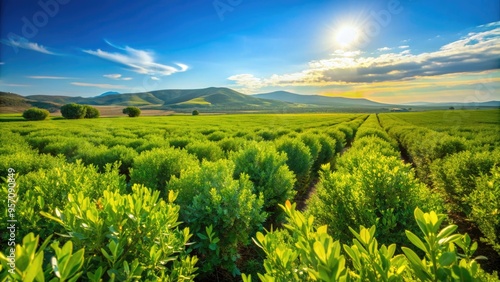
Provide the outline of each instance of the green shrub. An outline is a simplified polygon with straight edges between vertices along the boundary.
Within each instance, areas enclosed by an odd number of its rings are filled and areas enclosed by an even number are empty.
[[[193,110],[192,113],[193,116],[196,116],[200,114],[198,110]]]
[[[93,281],[107,281],[115,279],[119,281],[148,280],[173,281],[186,280],[192,280],[195,275],[197,258],[189,255],[186,248],[191,237],[189,228],[178,228],[179,205],[172,204],[176,197],[175,193],[168,193],[168,203],[161,199],[159,191],[152,191],[140,185],[133,185],[131,194],[124,194],[115,190],[104,190],[102,196],[96,198],[88,196],[82,191],[72,193],[68,195],[68,202],[62,210],[56,209],[55,214],[49,213],[43,213],[43,215],[64,227],[75,246],[85,248],[85,257],[84,270],[89,278],[94,277]]]
[[[200,271],[207,276],[213,275],[221,268],[235,275],[240,273],[235,262],[240,258],[239,249],[249,244],[251,236],[259,229],[266,216],[262,211],[263,199],[261,194],[258,198],[253,192],[253,186],[247,175],[241,175],[239,180],[233,179],[235,164],[225,159],[213,163],[204,161],[201,166],[191,166],[181,172],[180,177],[173,176],[167,185],[167,189],[179,193],[178,202],[181,207],[180,214],[180,219],[192,232],[198,236],[197,242],[193,247],[200,260]]]
[[[223,150],[223,152],[227,154],[231,152],[236,152],[240,150],[241,149],[243,149],[247,142],[246,140],[241,138],[235,137],[227,137],[217,142],[218,146]]]
[[[134,159],[132,167],[130,171],[130,182],[142,184],[155,190],[165,191],[166,182],[174,175],[179,176],[182,170],[198,166],[198,159],[184,150],[175,149],[170,147],[168,148],[158,148],[143,152]]]
[[[204,141],[197,141],[190,143],[186,146],[186,150],[191,154],[196,156],[200,162],[204,159],[210,161],[215,161],[219,159],[224,158],[224,153],[220,147],[216,143],[208,141],[202,142]]]
[[[318,134],[318,139],[321,145],[321,149],[318,154],[318,158],[317,159],[313,165],[313,170],[317,173],[320,169],[321,165],[331,163],[333,163],[336,153],[336,140],[332,138],[325,134]]]
[[[341,131],[345,136],[345,141],[348,143],[352,142],[354,138],[354,133],[353,129],[346,124],[341,124],[334,127],[334,129]]]
[[[141,111],[138,107],[130,106],[125,108],[124,108],[122,112],[130,117],[139,117],[141,113]]]
[[[207,139],[210,141],[219,141],[225,138],[226,136],[226,134],[224,132],[220,131],[215,131],[207,136]]]
[[[496,251],[500,254],[500,166],[498,165],[492,168],[490,174],[483,174],[476,179],[475,188],[470,195],[466,196],[466,200],[471,208],[471,213],[467,216],[474,222],[475,222],[485,237],[484,239],[487,243],[491,244]]]
[[[336,141],[335,146],[335,152],[340,153],[344,148],[346,144],[346,137],[345,133],[337,129],[328,129],[325,133],[329,136]]]
[[[23,118],[30,121],[44,120],[48,118],[50,115],[49,111],[45,110],[47,109],[42,109],[34,107],[29,109],[28,109],[23,112]]]
[[[87,108],[83,105],[80,105],[75,103],[71,103],[69,104],[63,105],[60,110],[63,117],[69,119],[81,119],[85,117]]]
[[[297,139],[282,138],[276,141],[276,147],[279,152],[283,152],[287,154],[287,164],[290,169],[294,172],[297,180],[295,187],[298,193],[297,195],[301,196],[305,194],[309,185],[311,169],[313,164],[313,160],[309,149],[303,142]]]
[[[471,212],[470,204],[465,199],[475,190],[476,178],[483,174],[489,173],[495,164],[499,164],[500,158],[500,150],[496,150],[492,152],[482,152],[478,153],[467,151],[460,152],[443,159],[439,159],[434,162],[431,167],[432,172],[431,176],[435,186],[445,191],[451,198],[460,210],[468,214]]]
[[[64,163],[58,166],[29,173],[25,175],[18,175],[16,180],[18,197],[23,200],[18,202],[16,208],[19,212],[16,214],[19,228],[19,237],[23,237],[31,231],[39,235],[44,239],[53,233],[62,231],[57,225],[40,216],[41,211],[52,213],[56,207],[60,208],[65,206],[68,200],[68,195],[71,193],[81,192],[93,199],[100,197],[105,189],[116,191],[125,191],[126,185],[124,176],[119,176],[117,166],[107,165],[103,173],[99,173],[95,166],[85,166],[79,160],[75,163]],[[7,189],[2,189],[1,196],[7,199]],[[2,209],[7,203],[2,201],[0,205]],[[1,234],[7,236],[7,232]]]
[[[97,108],[87,105],[86,106],[86,111],[85,118],[98,118],[100,116],[100,112]]]
[[[313,164],[316,163],[317,159],[318,159],[321,148],[322,147],[318,137],[314,134],[310,132],[305,132],[300,135],[300,139],[307,147],[308,148],[311,155]]]
[[[415,247],[402,247],[404,254],[395,255],[397,244],[380,245],[376,238],[376,227],[366,228],[360,225],[359,232],[349,228],[353,236],[352,244],[342,244],[326,233],[329,226],[325,225],[316,227],[312,216],[308,218],[296,210],[295,206],[288,202],[283,206],[289,223],[285,225],[286,230],[279,230],[268,232],[264,235],[260,232],[256,234],[255,244],[265,252],[266,256],[264,262],[265,274],[257,273],[260,281],[270,282],[275,281],[487,281],[493,281],[498,280],[484,274],[473,255],[477,248],[477,243],[472,243],[468,235],[454,234],[458,226],[450,225],[440,229],[441,225],[445,217],[434,212],[424,213],[417,207],[414,212],[415,220],[423,234],[422,238],[409,231],[405,234]],[[243,282],[253,281],[251,275],[242,274]],[[414,250],[426,253],[422,260]],[[350,257],[348,262],[344,256],[342,249]]]
[[[403,243],[405,229],[416,230],[415,222],[410,222],[405,219],[410,218],[415,207],[422,207],[436,209],[440,208],[438,196],[433,194],[421,183],[415,179],[410,166],[402,164],[398,157],[388,157],[376,152],[350,151],[339,159],[339,166],[337,172],[330,172],[328,165],[320,175],[320,180],[317,186],[316,194],[312,197],[308,204],[308,213],[316,217],[320,224],[328,224],[331,228],[329,232],[333,237],[345,242],[350,238],[350,232],[348,226],[362,225],[367,226],[376,225],[382,243]]]
[[[282,218],[282,211],[277,204],[293,199],[295,192],[293,188],[295,181],[295,177],[286,164],[287,157],[285,153],[278,153],[272,144],[251,142],[242,150],[234,153],[231,157],[235,164],[234,176],[237,178],[243,173],[249,176],[254,185],[254,193],[258,195],[262,193],[264,197],[264,208],[269,216],[268,222],[273,223],[279,222]]]
[[[171,146],[172,146],[179,149],[183,149],[192,141],[190,138],[186,137],[179,136],[179,137],[168,138],[167,140]]]

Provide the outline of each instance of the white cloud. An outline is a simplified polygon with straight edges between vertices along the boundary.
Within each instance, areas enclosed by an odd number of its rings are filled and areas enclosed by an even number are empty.
[[[123,80],[128,81],[134,79],[130,77],[122,77],[122,75],[120,74],[106,74],[104,75],[103,76],[103,77],[116,80]]]
[[[113,79],[118,79],[123,75],[119,74],[106,74],[102,76],[108,78]]]
[[[308,62],[308,68],[295,73],[274,74],[267,78],[261,78],[248,74],[231,75],[228,79],[233,81],[238,85],[247,89],[256,89],[268,86],[317,86],[370,83],[388,81],[409,80],[421,77],[430,77],[456,73],[477,72],[497,69],[500,55],[500,25],[490,25],[494,29],[484,30],[477,30],[458,40],[445,45],[433,52],[417,54],[412,54],[406,45],[400,53],[385,53],[374,56],[367,56],[361,53],[349,54],[342,52],[336,52],[328,58]]]
[[[123,65],[135,72],[140,74],[155,75],[162,75],[164,76],[179,72],[183,72],[189,69],[187,65],[180,63],[176,63],[175,66],[170,66],[158,63],[155,60],[153,52],[149,51],[135,49],[128,46],[122,48],[112,44],[110,42],[106,41],[109,45],[123,52],[108,52],[100,49],[94,50],[83,50],[83,52],[99,57],[103,59]]]
[[[0,62],[0,65],[4,65],[5,63],[4,62]]]
[[[379,51],[388,51],[392,50],[392,48],[386,47],[383,47],[381,48],[376,49]]]
[[[104,89],[127,89],[127,87],[122,85],[104,84],[91,83],[75,82],[71,82],[72,85],[86,87],[92,87]]]
[[[160,79],[160,78],[153,76],[151,76],[151,79],[157,81],[161,80]]]
[[[73,79],[70,77],[53,76],[27,76],[28,78],[35,79],[51,79],[56,80]]]
[[[410,47],[409,45],[402,45],[397,47],[400,49],[406,49]]]
[[[6,45],[16,48],[20,48],[34,51],[46,54],[53,55],[59,55],[49,50],[46,47],[37,43],[31,42],[25,38],[21,37],[20,36],[18,41],[17,41],[12,38],[9,38],[9,40],[2,39],[0,42]]]

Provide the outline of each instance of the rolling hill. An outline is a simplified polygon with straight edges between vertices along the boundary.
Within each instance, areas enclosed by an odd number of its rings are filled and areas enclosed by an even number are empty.
[[[386,111],[394,107],[408,107],[403,105],[392,105],[379,103],[365,99],[357,99],[337,97],[331,97],[316,95],[303,95],[282,91],[251,95],[246,95],[228,88],[218,87],[211,87],[202,89],[171,89],[134,93],[127,93],[123,94],[108,92],[95,97],[81,97],[41,95],[22,96],[14,93],[0,92],[0,109],[4,112],[21,111],[33,106],[47,109],[52,112],[56,111],[63,105],[69,103],[75,103],[99,106],[136,106],[144,109],[161,110],[188,111],[194,109],[202,109],[210,111],[279,111],[294,112],[315,111],[372,112]],[[493,101],[484,103],[477,103],[473,105],[456,103],[433,104],[429,102],[425,105],[412,105],[413,110],[438,109],[447,109],[450,104],[456,108],[461,106],[468,107],[498,107],[500,102]]]
[[[277,91],[273,92],[253,95],[253,96],[258,98],[265,99],[294,103],[316,105],[324,107],[326,106],[333,107],[361,107],[359,106],[368,107],[389,107],[393,105],[377,103],[366,99],[357,99],[337,97],[332,97],[316,95],[304,95],[292,93],[284,91]]]

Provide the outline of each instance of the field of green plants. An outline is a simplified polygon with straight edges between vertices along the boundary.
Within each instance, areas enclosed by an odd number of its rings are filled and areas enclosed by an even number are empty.
[[[451,111],[371,114],[271,114],[172,116],[162,117],[70,119],[1,122],[0,151],[1,190],[0,281],[354,281],[498,281],[500,246],[500,110]]]

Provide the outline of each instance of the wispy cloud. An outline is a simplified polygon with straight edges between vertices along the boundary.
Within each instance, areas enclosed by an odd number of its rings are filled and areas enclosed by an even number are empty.
[[[0,62],[0,65],[4,65],[5,63],[4,62]]]
[[[389,51],[393,49],[394,48],[385,47],[383,47],[381,48],[376,49],[379,51]]]
[[[160,79],[160,78],[153,76],[152,75],[151,79],[157,81],[161,80]]]
[[[37,43],[33,42],[31,42],[25,38],[19,37],[17,41],[12,38],[7,39],[9,40],[4,39],[0,40],[2,44],[16,48],[18,48],[30,50],[46,54],[53,55],[60,55],[56,53],[51,51],[46,47]]]
[[[104,75],[103,76],[103,77],[116,80],[124,80],[129,81],[127,80],[132,80],[132,78],[130,77],[122,77],[122,75],[120,74],[106,74]]]
[[[183,72],[189,69],[187,65],[180,63],[176,63],[175,66],[171,66],[159,63],[155,61],[154,54],[152,51],[140,50],[129,47],[130,46],[121,47],[114,45],[107,41],[106,42],[108,45],[123,52],[108,52],[100,49],[94,50],[83,50],[83,52],[96,56],[101,58],[127,67],[136,73],[150,75],[162,75],[164,76],[173,74],[179,72]]]
[[[397,47],[400,49],[406,49],[410,47],[409,45],[402,45]]]
[[[27,76],[27,78],[36,79],[45,79],[60,80],[71,79],[75,79],[71,77],[52,76]]]
[[[405,47],[403,51],[399,52],[384,53],[376,56],[367,56],[363,53],[359,53],[353,56],[352,52],[346,54],[339,52],[332,54],[330,58],[310,61],[308,68],[296,73],[275,74],[265,78],[260,78],[248,73],[230,76],[228,79],[235,82],[239,87],[247,89],[256,89],[268,86],[319,86],[353,84],[374,83],[374,82],[411,80],[421,77],[428,77],[459,73],[477,72],[498,69],[500,54],[500,25],[489,25],[482,29],[468,34],[464,37],[448,44],[433,52],[416,54],[411,54],[410,50]]]
[[[91,87],[105,89],[128,89],[128,87],[122,85],[104,84],[93,83],[75,82],[71,82],[72,85],[86,87]]]

